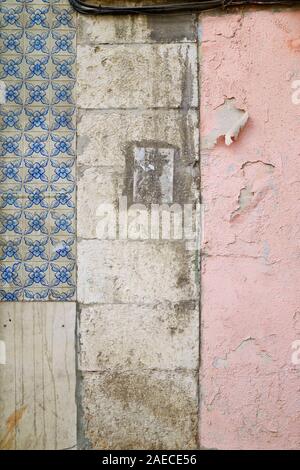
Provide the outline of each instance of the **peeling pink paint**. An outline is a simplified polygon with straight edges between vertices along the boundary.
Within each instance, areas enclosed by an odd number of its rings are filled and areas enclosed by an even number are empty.
[[[210,149],[202,148],[202,190],[205,209],[205,234],[202,273],[202,367],[200,377],[201,396],[200,441],[203,448],[236,449],[291,449],[300,447],[300,366],[292,363],[292,343],[300,337],[299,323],[300,299],[300,254],[299,250],[300,220],[300,106],[292,103],[293,81],[300,79],[300,11],[275,12],[260,9],[237,14],[203,15],[203,40],[201,48],[201,139],[204,143],[217,124],[219,107],[228,99],[235,99],[236,107],[249,113],[249,120],[232,145],[226,146],[223,137]]]

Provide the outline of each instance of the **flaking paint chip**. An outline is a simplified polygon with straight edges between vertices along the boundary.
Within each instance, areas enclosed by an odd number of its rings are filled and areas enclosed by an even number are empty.
[[[203,147],[207,149],[211,149],[217,144],[219,137],[224,137],[225,143],[228,146],[232,144],[238,137],[240,132],[246,124],[249,118],[248,112],[242,109],[237,108],[235,104],[235,98],[226,99],[224,103],[216,109],[216,125],[206,137],[204,137]]]

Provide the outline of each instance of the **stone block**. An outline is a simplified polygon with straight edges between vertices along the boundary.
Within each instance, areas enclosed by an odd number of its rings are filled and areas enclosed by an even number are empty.
[[[196,44],[165,44],[161,45],[151,44],[139,44],[135,45],[121,45],[77,46],[77,104],[79,108],[98,109],[127,108],[143,108],[147,107],[162,108],[186,108],[198,105],[197,80],[197,49]]]
[[[124,240],[113,241],[109,240],[80,240],[78,244],[78,300],[82,303],[126,303],[149,304],[158,303],[164,301],[177,302],[197,299],[198,285],[198,269],[197,252],[186,250],[184,242],[166,241],[161,242]]]
[[[84,15],[80,15],[78,19],[78,43],[82,45],[87,44],[91,45],[133,43],[159,43],[196,42],[197,35],[195,14],[187,13],[182,14],[139,15],[113,16],[107,16],[99,17]]]
[[[79,331],[80,353],[80,368],[85,371],[104,371],[108,369],[118,370],[157,369],[197,369],[198,365],[199,343],[199,315],[197,303],[192,301],[190,302],[179,302],[174,304],[166,303],[153,306],[125,305],[99,305],[81,306]]]
[[[199,141],[198,114],[196,110],[171,110],[115,110],[111,111],[95,110],[78,110],[78,164],[86,166],[102,166],[125,168],[126,162],[126,156],[133,146],[153,146],[168,147],[172,146],[178,150],[181,159],[191,164],[198,159]]]
[[[149,372],[137,371],[124,373],[106,372],[101,374],[93,373],[85,373],[82,378],[81,387],[81,403],[79,447],[85,448],[117,450],[144,449],[158,450],[177,449],[197,449],[197,379],[196,374],[189,372],[178,372],[156,371]]]

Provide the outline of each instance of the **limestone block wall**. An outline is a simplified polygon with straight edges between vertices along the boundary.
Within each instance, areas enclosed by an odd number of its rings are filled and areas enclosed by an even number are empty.
[[[176,16],[161,19],[141,17],[107,18],[80,17],[77,54],[78,74],[78,226],[78,340],[79,370],[78,397],[80,401],[78,445],[83,448],[122,449],[141,449],[196,448],[198,436],[199,303],[199,256],[195,249],[189,249],[185,241],[144,236],[136,241],[125,234],[121,221],[117,221],[118,236],[104,239],[100,230],[103,203],[119,208],[119,198],[127,198],[128,208],[133,203],[143,203],[150,209],[150,203],[195,204],[198,199],[198,166],[199,158],[197,24],[194,15]],[[128,233],[134,217],[128,213]],[[145,167],[151,172],[151,177],[146,176]]]

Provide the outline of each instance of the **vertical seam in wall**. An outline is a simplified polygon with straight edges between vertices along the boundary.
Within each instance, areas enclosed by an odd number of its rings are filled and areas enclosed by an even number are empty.
[[[76,313],[76,320],[77,322],[78,293],[77,295],[78,289],[78,252],[77,248],[78,230],[77,231],[78,225],[78,180],[77,176],[78,172],[78,158],[77,151],[78,129],[77,131],[78,116],[77,95],[77,60],[78,38],[79,33],[78,30],[78,15],[80,15],[76,12],[74,13],[75,17],[76,32],[75,39],[75,116],[76,122],[75,129],[76,127],[75,134],[75,258],[76,260],[74,278],[75,276],[75,291]]]
[[[201,449],[201,437],[200,433],[201,425],[200,421],[201,415],[200,411],[201,403],[200,369],[201,367],[201,308],[202,304],[201,300],[202,294],[201,277],[202,271],[201,266],[202,256],[202,247],[201,245],[203,225],[202,220],[200,222],[200,236],[198,248],[198,258],[199,280],[199,297],[198,301],[199,309],[199,342],[198,340],[199,348],[198,364],[197,385],[198,413],[198,425],[197,429],[198,433],[197,438],[198,445],[198,449]],[[201,39],[199,33],[199,29],[201,22],[201,13],[197,17],[196,24],[197,28],[196,33],[197,61],[197,75],[198,97],[198,169],[199,173],[198,180],[198,193],[199,203],[202,204],[202,193],[201,188],[202,184],[201,165],[201,140],[200,133],[201,117],[200,112],[201,96],[201,92],[200,61],[200,49]],[[200,216],[202,219],[202,210],[200,210]]]
[[[75,105],[76,123],[75,146],[75,240],[76,248],[75,283],[76,287],[75,296],[75,327],[74,331],[75,363],[74,365],[75,369],[75,397],[76,419],[76,449],[79,449],[80,419],[81,406],[80,397],[80,385],[81,377],[79,367],[79,340],[80,330],[79,326],[80,318],[80,307],[78,301],[78,249],[77,244],[78,232],[77,228],[78,224],[78,183],[77,179],[78,169],[78,148],[77,150],[78,133],[77,129],[78,119],[77,92],[77,61],[78,39],[79,34],[78,27],[78,18],[79,14],[75,12],[76,29],[75,44],[75,58],[76,64],[75,68],[76,72],[75,95]]]
[[[76,382],[75,387],[75,393],[76,415],[76,446],[77,450],[81,450],[83,446],[81,445],[83,444],[81,422],[82,411],[81,402],[81,388],[82,374],[79,367],[80,331],[80,306],[77,300],[76,305],[76,311],[75,330],[74,335],[75,333],[75,378]]]

